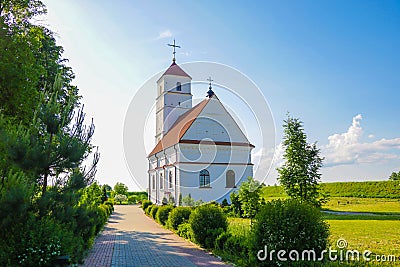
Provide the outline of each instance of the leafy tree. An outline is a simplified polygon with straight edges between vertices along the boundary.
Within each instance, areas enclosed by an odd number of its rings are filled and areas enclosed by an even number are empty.
[[[128,197],[128,200],[129,204],[136,204],[138,201],[138,196],[136,195],[132,195]]]
[[[115,194],[127,195],[128,193],[128,188],[125,184],[118,182],[117,182],[114,187],[114,190]]]
[[[392,172],[392,173],[389,178],[389,180],[393,181],[400,180],[400,172],[396,173],[397,172]]]
[[[191,194],[188,195],[182,198],[182,204],[185,206],[195,206],[195,201],[191,196]]]
[[[102,203],[103,203],[108,200],[108,197],[107,188],[104,186],[101,187],[102,195],[101,199]]]
[[[82,195],[80,199],[80,204],[84,204],[90,206],[97,206],[103,203],[102,199],[103,193],[100,187],[97,183],[96,181],[89,186],[84,189]]]
[[[284,122],[283,128],[284,128],[283,146],[285,150],[284,154],[285,162],[282,167],[278,168],[279,177],[278,179],[285,189],[288,196],[303,203],[309,203],[317,206],[321,206],[321,202],[318,184],[319,184],[321,177],[319,171],[322,166],[323,158],[320,157],[320,150],[317,148],[316,143],[310,144],[307,143],[307,138],[303,128],[303,122],[288,115],[288,118]]]
[[[178,198],[178,202],[179,206],[182,206],[182,194],[180,193]]]
[[[104,188],[107,192],[112,191],[112,187],[110,185],[106,184],[105,184],[101,187]]]
[[[243,213],[242,206],[242,204],[237,193],[233,192],[230,194],[231,206],[233,211],[236,216],[242,217]]]
[[[45,13],[45,6],[38,0],[0,0],[0,184],[0,223],[1,229],[0,266],[21,266],[18,256],[29,255],[28,266],[54,266],[52,261],[59,253],[70,255],[74,264],[83,259],[84,252],[92,243],[95,235],[101,228],[108,216],[106,210],[98,204],[102,194],[97,184],[87,188],[93,181],[99,156],[90,141],[95,128],[92,122],[87,127],[84,123],[85,117],[76,86],[72,85],[74,74],[71,69],[65,65],[66,60],[62,58],[63,47],[57,46],[53,33],[45,27],[32,24],[34,16]],[[39,262],[39,254],[27,255],[28,251],[33,248],[46,252],[45,262]],[[86,168],[83,163],[92,153],[94,157],[93,163]],[[53,245],[57,245],[57,249],[53,251]]]
[[[118,194],[114,196],[114,200],[120,204],[123,202],[126,202],[128,199],[126,195],[120,194]]]
[[[263,199],[261,195],[261,187],[259,181],[258,181],[251,177],[247,177],[249,179],[241,184],[238,193],[238,198],[241,204],[241,208],[243,211],[243,216],[249,218],[254,218],[263,203]]]

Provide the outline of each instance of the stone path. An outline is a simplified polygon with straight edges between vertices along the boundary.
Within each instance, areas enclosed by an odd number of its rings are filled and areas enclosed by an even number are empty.
[[[115,206],[115,210],[102,233],[96,238],[95,243],[87,258],[82,266],[99,267],[108,267],[161,266],[183,266],[187,267],[194,266],[228,266],[218,259],[191,243],[181,238],[170,231],[163,228],[145,215],[139,206]]]

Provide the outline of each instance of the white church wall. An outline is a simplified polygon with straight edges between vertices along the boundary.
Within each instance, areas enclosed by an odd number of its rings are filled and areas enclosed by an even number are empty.
[[[210,99],[210,100],[196,119],[192,125],[185,134],[182,139],[197,140],[210,139],[214,141],[236,142],[240,142],[244,143],[248,142],[246,137],[231,116],[225,110],[220,101],[214,99]]]
[[[251,147],[241,146],[218,145],[198,144],[191,144],[179,143],[180,155],[180,162],[203,162],[226,163],[250,163],[252,159],[248,156],[251,155]]]
[[[165,75],[159,81],[158,85],[162,85],[163,87],[163,91],[168,91],[186,93],[191,93],[191,78],[182,76],[170,75]],[[177,91],[177,82],[181,82],[181,91]]]
[[[200,169],[190,164],[179,164],[180,174],[181,179],[180,192],[183,198],[184,197],[190,194],[193,199],[207,202],[215,200],[221,202],[225,197],[230,202],[229,196],[231,192],[237,190],[237,189],[243,181],[247,180],[247,177],[252,176],[252,165],[227,165],[209,164],[205,169],[210,173],[210,188],[204,188],[200,187]],[[235,172],[235,182],[236,188],[226,188],[226,173],[229,169]]]
[[[172,75],[165,75],[161,77],[157,83],[158,95],[156,103],[156,142],[158,142],[163,136],[171,127],[175,122],[177,118],[191,108],[192,108],[191,81],[189,77],[178,76]],[[181,91],[177,91],[177,85],[178,81],[181,85]]]

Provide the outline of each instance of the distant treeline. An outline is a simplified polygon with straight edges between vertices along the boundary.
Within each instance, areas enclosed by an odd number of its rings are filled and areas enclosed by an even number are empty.
[[[320,184],[321,191],[325,194],[330,197],[348,197],[371,198],[400,198],[400,181],[369,181],[367,182],[346,182],[324,183]],[[263,194],[266,197],[286,197],[284,190],[281,186],[265,186]]]
[[[142,197],[147,199],[148,194],[146,193],[148,192],[142,191],[135,191],[133,192],[127,192],[127,196],[135,195],[139,197]]]

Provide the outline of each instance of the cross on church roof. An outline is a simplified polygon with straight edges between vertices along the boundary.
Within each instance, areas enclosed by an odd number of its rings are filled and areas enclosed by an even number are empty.
[[[212,81],[211,77],[210,77],[206,80],[209,81],[209,89],[207,93],[207,97],[211,98],[214,94],[213,90],[212,89],[212,83],[213,79]]]
[[[211,78],[211,76],[206,80],[209,81],[209,89],[213,88],[212,87],[211,84],[213,80]]]
[[[173,61],[174,63],[176,59],[175,58],[176,51],[174,50],[177,48],[181,48],[181,47],[175,44],[175,40],[174,38],[173,44],[169,44],[167,45],[173,47]]]

